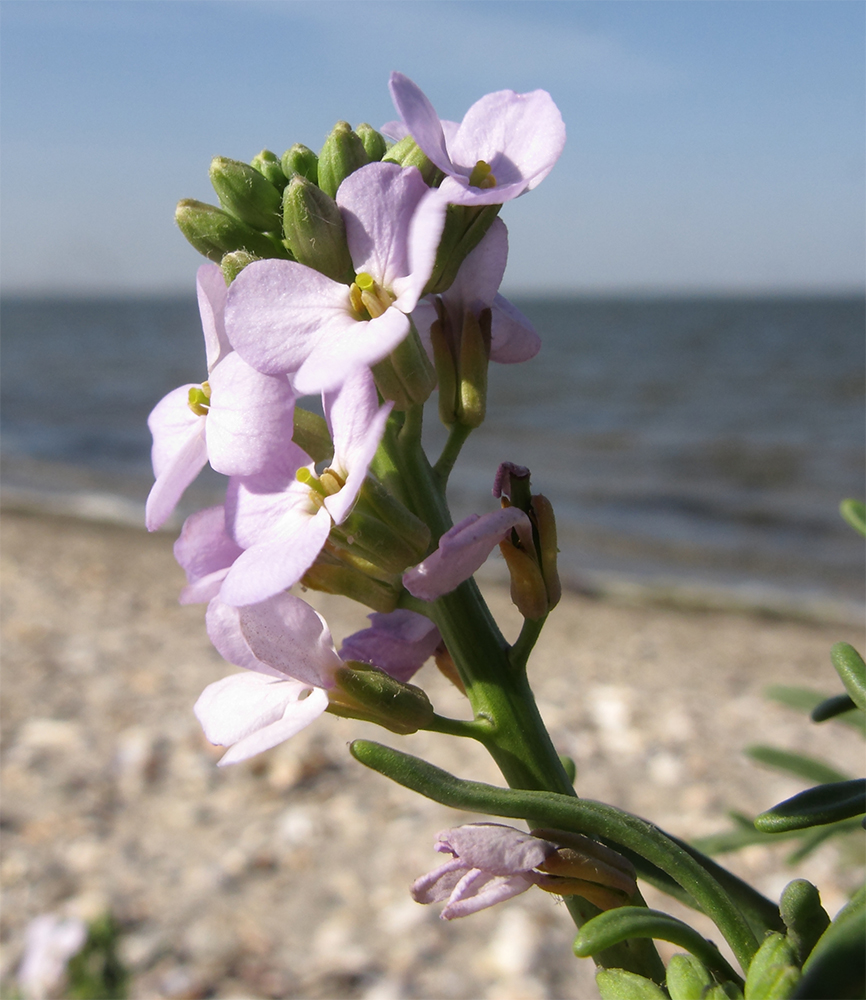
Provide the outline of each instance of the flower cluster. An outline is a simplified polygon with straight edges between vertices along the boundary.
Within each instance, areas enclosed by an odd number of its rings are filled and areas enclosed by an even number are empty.
[[[318,155],[298,144],[279,157],[265,150],[249,164],[217,157],[210,168],[220,207],[187,200],[178,205],[177,222],[191,243],[211,260],[198,270],[198,297],[205,341],[207,378],[170,392],[150,414],[155,482],[147,501],[146,526],[157,530],[171,517],[183,494],[206,464],[228,477],[224,503],[189,516],[174,549],[187,577],[182,602],[208,602],[207,633],[223,658],[244,670],[208,686],[194,708],[209,740],[230,748],[220,763],[240,761],[286,739],[327,710],[379,722],[397,731],[414,731],[433,714],[424,694],[408,682],[429,656],[446,651],[433,619],[418,611],[471,576],[498,543],[518,549],[539,565],[542,549],[533,506],[504,500],[501,510],[450,526],[432,523],[403,476],[396,475],[393,442],[438,385],[440,416],[452,430],[477,426],[484,416],[487,364],[523,362],[536,354],[540,341],[527,319],[498,293],[507,258],[507,230],[497,214],[504,203],[535,187],[552,168],[564,144],[564,125],[549,94],[504,91],[481,98],[459,124],[441,120],[413,81],[394,72],[390,88],[400,119],[378,130],[339,122]],[[351,596],[373,609],[371,627],[347,638],[338,654],[324,619],[290,590],[296,584]],[[320,401],[323,417],[299,404],[306,396]]]

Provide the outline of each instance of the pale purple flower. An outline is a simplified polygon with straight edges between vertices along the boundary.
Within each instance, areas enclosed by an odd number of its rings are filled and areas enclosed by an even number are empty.
[[[206,687],[193,709],[210,743],[231,747],[219,762],[221,766],[242,761],[287,740],[320,716],[328,706],[327,689],[334,686],[334,674],[344,664],[336,652],[326,621],[301,599],[283,592],[259,604],[238,609],[225,604],[217,598],[209,602],[207,617],[208,634],[217,649],[226,660],[246,669],[244,673],[231,675]]]
[[[419,206],[432,195],[416,168],[403,169],[395,164],[375,162],[352,173],[342,182],[335,198],[345,221],[348,247],[358,279],[351,288],[297,262],[270,260],[255,262],[244,269],[229,289],[226,308],[226,326],[235,349],[257,370],[270,375],[288,375],[298,395],[335,389],[356,369],[367,367],[386,357],[410,331],[409,317],[432,271],[444,217],[441,212],[418,212]],[[356,309],[361,284],[366,287],[365,315]]]
[[[441,536],[438,548],[420,564],[403,574],[403,584],[412,595],[422,600],[431,601],[453,590],[472,575],[485,561],[497,544],[513,529],[531,534],[531,525],[525,513],[516,507],[506,507],[484,515],[472,514]]]
[[[294,403],[294,396],[287,379],[265,375],[255,370],[231,350],[223,326],[225,287],[220,269],[212,263],[199,268],[197,283],[209,374],[206,383],[184,385],[166,395],[152,411],[147,421],[153,437],[152,460],[156,480],[146,502],[146,523],[149,530],[156,530],[168,519],[182,495],[208,461],[216,471],[228,475],[252,475],[265,467],[285,440],[291,439]]]
[[[334,443],[334,457],[320,481],[329,480],[325,497],[316,491],[317,470],[294,444],[281,465],[276,462],[258,476],[232,478],[227,497],[227,519],[231,536],[245,550],[233,563],[219,592],[223,601],[238,606],[258,603],[296,583],[313,563],[328,538],[332,525],[343,523],[354,505],[382,436],[392,403],[380,407],[372,376],[367,368],[353,371],[338,391],[324,394],[324,410]]]
[[[492,313],[490,355],[490,360],[501,363],[516,363],[525,361],[535,356],[540,348],[540,339],[529,320],[498,292],[506,266],[508,250],[507,227],[497,218],[476,248],[466,257],[449,289],[440,295],[451,333],[452,347],[455,357],[459,357],[459,340],[463,326],[464,313],[469,312],[478,317],[483,309],[490,308]],[[438,316],[431,296],[420,301],[412,317],[431,358],[430,328]]]
[[[565,141],[565,128],[560,114],[550,95],[541,89],[521,95],[509,90],[487,94],[470,108],[459,125],[441,121],[431,103],[415,83],[401,73],[393,72],[389,81],[392,99],[407,129],[424,153],[446,177],[439,189],[450,203],[469,205],[501,204],[535,187],[549,173],[562,151]]]
[[[344,640],[340,650],[342,660],[354,660],[373,664],[401,682],[406,683],[434,653],[441,642],[441,637],[434,623],[426,617],[406,609],[399,609],[386,614],[374,612],[368,616],[372,627],[355,633]]]
[[[437,836],[436,851],[452,854],[452,859],[416,881],[411,890],[413,898],[420,903],[447,902],[440,916],[448,920],[471,914],[521,893],[544,880],[544,876],[534,870],[558,850],[556,844],[504,825],[492,823],[476,823],[444,831]]]
[[[65,982],[68,962],[83,948],[87,938],[87,927],[81,919],[73,917],[64,918],[52,913],[40,915],[31,920],[26,929],[24,954],[16,976],[25,1000],[45,1000],[49,997],[57,995]]]
[[[224,504],[198,511],[186,519],[173,549],[175,558],[187,575],[187,586],[181,591],[180,604],[207,602],[217,595],[230,567],[243,551],[229,534],[226,527]]]

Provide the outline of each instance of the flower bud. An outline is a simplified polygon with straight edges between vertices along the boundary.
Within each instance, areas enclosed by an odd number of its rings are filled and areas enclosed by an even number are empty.
[[[346,121],[339,121],[326,140],[319,154],[318,171],[318,184],[323,191],[333,198],[343,180],[356,170],[370,162],[369,157],[360,138]]]
[[[441,174],[433,163],[426,156],[411,135],[407,135],[390,148],[382,158],[384,162],[393,162],[405,168],[412,166],[417,167],[427,185],[432,186]]]
[[[296,173],[285,189],[283,197],[283,230],[286,243],[297,261],[316,270],[334,280],[350,284],[355,276],[346,239],[345,224],[336,202],[305,177]]]
[[[282,172],[289,181],[295,174],[299,174],[314,184],[318,184],[318,155],[303,144],[295,144],[284,153],[281,160]]]
[[[248,164],[222,157],[215,157],[212,161],[209,173],[212,184],[224,209],[251,227],[263,232],[278,231],[280,226],[281,192],[256,169]]]
[[[329,710],[336,714],[359,718],[374,722],[398,734],[407,735],[429,726],[434,716],[433,708],[425,692],[417,686],[400,682],[375,666],[350,660],[346,667],[338,669],[335,675],[336,689],[331,692]]]
[[[176,222],[182,233],[195,249],[211,260],[219,264],[227,253],[242,250],[262,259],[273,258],[291,259],[291,254],[279,240],[255,230],[221,209],[192,199],[183,199],[178,204],[175,215]]]
[[[361,123],[355,130],[360,139],[371,162],[381,161],[387,150],[387,143],[384,137],[367,123]]]
[[[478,318],[470,309],[465,311],[460,347],[459,369],[459,396],[458,419],[461,424],[474,428],[479,426],[484,420],[486,412],[487,378],[490,351],[492,312],[487,307]]]
[[[286,185],[287,178],[282,169],[280,161],[274,153],[265,149],[260,152],[251,162],[251,166],[257,170],[281,193]]]
[[[222,259],[220,266],[227,285],[229,285],[245,267],[254,262],[262,259],[244,250],[238,250],[226,254]]]
[[[372,366],[372,370],[377,388],[384,399],[394,401],[394,410],[407,410],[417,404],[423,404],[428,399],[436,384],[436,375],[435,370],[421,342],[413,323],[408,334],[387,357]]]

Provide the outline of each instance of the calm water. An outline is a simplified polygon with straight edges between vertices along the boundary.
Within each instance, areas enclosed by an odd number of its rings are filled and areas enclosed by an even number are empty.
[[[564,575],[577,584],[599,574],[755,591],[761,588],[847,600],[863,597],[863,549],[836,514],[840,498],[864,495],[864,301],[859,299],[747,300],[713,299],[641,301],[579,299],[520,301],[544,339],[540,356],[524,366],[492,366],[488,421],[470,440],[452,481],[455,514],[493,509],[489,489],[497,463],[507,459],[531,466],[534,488],[549,495],[558,514]],[[112,497],[124,497],[126,515],[135,518],[149,485],[149,438],[145,423],[150,407],[171,387],[204,378],[204,351],[193,297],[182,301],[3,301],[2,420],[5,494],[20,502],[48,497],[73,509],[110,509]],[[208,502],[219,478],[211,475],[191,502]],[[441,437],[434,425],[429,435],[433,449]]]

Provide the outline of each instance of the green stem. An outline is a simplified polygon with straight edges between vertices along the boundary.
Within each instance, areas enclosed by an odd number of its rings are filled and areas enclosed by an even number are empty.
[[[439,458],[434,466],[434,470],[444,486],[447,482],[454,465],[465,442],[468,438],[473,428],[467,426],[461,423],[456,423],[451,426],[448,438]]]

